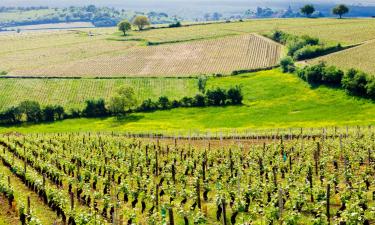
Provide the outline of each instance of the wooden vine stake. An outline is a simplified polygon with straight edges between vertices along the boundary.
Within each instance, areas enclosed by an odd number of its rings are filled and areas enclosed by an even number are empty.
[[[71,209],[73,212],[74,208],[74,196],[73,192],[70,192],[70,197]]]
[[[222,199],[222,207],[223,221],[223,225],[227,225],[226,210],[226,206],[225,199]]]
[[[28,196],[27,199],[27,214],[30,215],[31,211],[31,205],[30,196]]]
[[[326,209],[326,214],[328,222],[329,225],[330,223],[330,184],[327,184],[327,194],[326,198],[327,196]]]
[[[174,221],[173,208],[171,207],[167,210],[169,210],[169,221],[170,221],[169,225],[174,225]]]
[[[281,188],[279,188],[278,196],[279,212],[279,218],[280,224],[282,224],[282,220],[283,208],[284,205],[282,196],[283,192]]]
[[[197,196],[197,204],[199,209],[201,209],[201,205],[200,192],[200,186],[199,177],[197,180],[197,185],[196,190],[197,194],[196,192]]]

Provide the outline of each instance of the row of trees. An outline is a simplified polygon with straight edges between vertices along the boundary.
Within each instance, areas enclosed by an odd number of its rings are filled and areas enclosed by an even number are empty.
[[[123,32],[124,36],[126,35],[126,32],[130,31],[132,28],[132,23],[135,27],[136,25],[140,31],[144,29],[146,26],[150,25],[150,23],[149,19],[145,16],[136,16],[132,22],[131,24],[128,20],[124,20],[119,23],[118,24],[118,29]]]
[[[328,66],[323,61],[316,65],[311,66],[307,66],[301,69],[295,68],[293,60],[291,57],[287,57],[282,59],[280,63],[281,67],[284,72],[292,72],[296,71],[298,76],[312,85],[319,85],[323,84],[332,86],[341,87],[346,90],[349,94],[362,97],[369,98],[375,100],[375,77],[354,69],[350,69],[345,72],[341,70],[334,66]]]
[[[332,9],[332,14],[337,15],[338,15],[340,19],[341,19],[343,15],[349,13],[349,9],[346,5],[342,4],[341,4],[339,5],[338,5]],[[301,8],[300,10],[302,14],[306,15],[306,17],[311,17],[312,14],[316,11],[314,6],[310,4],[308,4]]]
[[[163,110],[181,107],[198,107],[213,106],[236,105],[242,104],[243,97],[241,89],[239,86],[234,87],[227,90],[220,88],[209,90],[202,94],[198,94],[194,97],[185,97],[180,100],[170,100],[165,96],[160,97],[157,101],[153,101],[150,99],[143,101],[139,106],[134,89],[130,87],[124,86],[119,89],[114,96],[110,99],[108,103],[103,99],[93,100],[87,100],[83,110],[72,110],[68,113],[66,113],[63,107],[58,105],[54,106],[49,105],[42,108],[38,102],[34,101],[26,101],[22,102],[17,106],[11,107],[0,113],[0,124],[17,124],[23,122],[39,123],[42,122],[51,122],[68,118],[74,118],[85,117],[90,118],[110,116],[124,116],[128,113],[135,112],[148,112],[158,110]]]

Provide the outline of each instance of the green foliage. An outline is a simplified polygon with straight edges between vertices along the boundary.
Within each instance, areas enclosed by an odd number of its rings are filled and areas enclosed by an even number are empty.
[[[150,25],[149,19],[145,16],[136,16],[133,21],[133,24],[138,27],[138,30],[143,30],[146,26]]]
[[[86,117],[90,118],[97,117],[102,117],[108,115],[108,114],[107,110],[105,106],[105,102],[103,99],[99,99],[97,100],[87,100],[85,110],[84,108],[83,113]]]
[[[198,79],[198,88],[201,93],[204,93],[206,88],[207,81],[207,77],[205,76],[200,76]]]
[[[315,11],[315,7],[313,5],[307,4],[309,5],[306,5],[300,9],[301,13],[307,16],[308,17],[310,17]]]
[[[110,100],[109,107],[109,111],[114,115],[125,115],[126,112],[137,106],[137,100],[136,98],[134,89],[132,87],[124,86],[120,88],[119,88],[116,93]]]
[[[343,4],[339,4],[341,5],[338,5],[332,9],[332,13],[335,15],[338,15],[340,18],[341,19],[343,15],[348,13],[349,12],[349,8],[345,5]]]
[[[358,71],[354,69],[350,69],[344,76],[342,80],[342,87],[347,90],[350,94],[361,96],[363,96],[363,97],[367,95],[367,90],[366,88],[368,79],[368,75],[363,72]]]
[[[280,64],[281,68],[284,73],[289,72],[293,72],[295,71],[295,67],[293,58],[289,56],[287,56],[285,57],[280,60]]]
[[[19,109],[26,117],[26,121],[31,122],[38,122],[42,121],[42,116],[43,116],[41,108],[38,102],[34,101],[24,101],[19,104]]]
[[[126,32],[131,30],[131,27],[132,29],[130,22],[128,20],[125,20],[121,21],[118,25],[119,32],[120,31],[122,31],[124,35],[125,36],[126,36]]]
[[[0,76],[4,76],[8,74],[8,72],[6,71],[0,71]]]

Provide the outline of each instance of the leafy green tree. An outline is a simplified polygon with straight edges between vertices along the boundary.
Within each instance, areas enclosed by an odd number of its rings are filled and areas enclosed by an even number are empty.
[[[206,88],[207,81],[207,77],[205,76],[200,76],[198,79],[198,88],[201,93],[204,93]]]
[[[203,95],[199,94],[197,94],[194,98],[194,105],[200,107],[206,106],[205,105],[205,97]]]
[[[231,88],[229,89],[227,93],[227,98],[231,103],[233,105],[237,105],[242,104],[243,96],[242,91],[240,86],[235,86],[237,87]]]
[[[122,31],[124,35],[125,36],[126,36],[126,32],[130,30],[131,30],[131,25],[129,21],[125,20],[121,21],[118,25],[119,32],[120,31]]]
[[[315,11],[315,9],[313,5],[307,4],[309,5],[306,5],[300,9],[301,13],[305,15],[307,16],[305,17],[311,17],[311,16]]]
[[[96,100],[88,100],[86,101],[86,105],[83,111],[83,115],[90,118],[97,117],[102,117],[107,115],[107,110],[105,106],[105,102],[103,99],[100,99]]]
[[[0,113],[0,122],[2,123],[13,124],[20,123],[22,119],[22,113],[19,107],[11,107],[7,109],[4,112]]]
[[[369,80],[366,86],[367,96],[374,100],[375,100],[375,78],[371,78],[373,79]]]
[[[218,106],[220,105],[224,105],[226,100],[226,97],[227,95],[225,90],[220,88],[218,88],[214,90],[208,90],[206,94],[209,106],[210,105]]]
[[[138,16],[134,18],[133,23],[136,27],[137,26],[140,31],[144,29],[146,26],[150,25],[149,19],[145,16]]]
[[[348,91],[350,93],[354,95],[362,96],[366,96],[367,92],[366,88],[367,82],[367,74],[361,72],[354,69],[350,69],[344,76],[342,80],[342,87]]]
[[[341,19],[343,15],[348,13],[349,12],[349,8],[345,5],[343,4],[339,4],[341,5],[338,5],[332,9],[332,12],[334,15],[338,15],[340,19]]]
[[[110,112],[115,115],[125,115],[128,110],[129,112],[129,110],[137,105],[137,100],[135,94],[135,92],[133,88],[126,86],[124,86],[119,89],[118,90],[115,96],[114,96],[110,99],[109,108]]]
[[[165,96],[161,96],[159,99],[158,104],[161,109],[165,109],[164,110],[169,108],[170,107],[170,103],[168,98]]]
[[[43,110],[44,120],[50,122],[54,121],[55,119],[55,107],[53,106],[46,106]]]
[[[38,102],[34,101],[24,101],[19,104],[19,108],[22,113],[26,116],[26,120],[29,122],[38,122],[42,120],[42,111],[40,106]]]

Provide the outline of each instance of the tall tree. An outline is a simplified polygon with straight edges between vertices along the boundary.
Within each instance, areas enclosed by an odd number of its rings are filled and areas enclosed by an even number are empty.
[[[125,86],[120,88],[114,96],[110,99],[109,108],[110,112],[115,115],[125,115],[126,112],[137,105],[137,100],[136,98],[134,89],[130,87]]]
[[[133,24],[138,27],[139,30],[143,30],[145,27],[146,26],[150,25],[149,19],[145,16],[138,16],[133,20]]]
[[[335,15],[338,15],[340,18],[341,19],[343,15],[349,12],[349,8],[345,5],[343,4],[339,4],[341,5],[338,5],[332,9],[332,13]]]
[[[308,4],[301,8],[301,13],[307,16],[307,17],[311,17],[311,16],[315,11],[315,9],[313,5]]]
[[[129,21],[125,20],[121,21],[118,25],[118,29],[123,32],[124,36],[125,36],[127,31],[131,30],[131,25]]]

